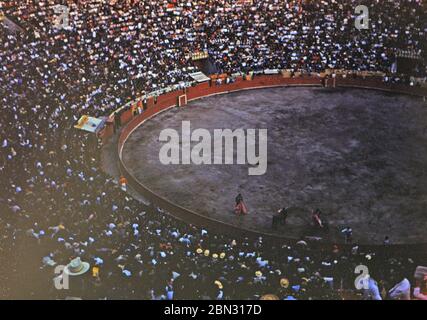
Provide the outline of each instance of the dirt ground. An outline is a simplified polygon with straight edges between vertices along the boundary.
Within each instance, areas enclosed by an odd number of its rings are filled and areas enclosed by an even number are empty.
[[[315,235],[334,241],[343,241],[341,229],[346,226],[352,227],[355,240],[361,243],[381,243],[387,234],[393,243],[407,243],[426,242],[427,218],[426,214],[427,194],[427,105],[420,98],[357,89],[287,88],[275,88],[241,92],[205,98],[191,103],[184,108],[171,110],[157,116],[135,130],[124,147],[124,161],[132,173],[144,184],[160,195],[180,205],[216,219],[247,228],[288,237],[299,237],[303,235]],[[268,129],[268,170],[264,176],[248,176],[248,165],[161,165],[158,152],[163,145],[159,140],[160,130],[170,127],[180,132],[183,120],[190,120],[192,129],[205,128],[212,132],[216,129]],[[328,232],[320,232],[312,229],[310,210],[320,207],[330,227]],[[272,215],[283,206],[292,208],[287,225],[273,231],[271,227]],[[237,217],[233,214],[234,198],[240,191],[249,209],[248,216]]]

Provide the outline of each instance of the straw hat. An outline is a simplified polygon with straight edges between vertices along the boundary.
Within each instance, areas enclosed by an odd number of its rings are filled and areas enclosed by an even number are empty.
[[[200,248],[199,247],[196,251],[196,253],[201,254],[203,253],[203,250]]]
[[[90,268],[90,267],[89,263],[81,261],[80,257],[78,257],[74,259],[64,268],[64,273],[71,276],[75,276],[82,275],[87,272]]]
[[[267,295],[263,295],[260,299],[261,300],[280,300],[279,297],[273,294],[265,294]]]
[[[284,278],[280,279],[280,284],[282,288],[288,288],[289,286],[289,280],[287,278]]]
[[[214,282],[215,286],[216,284],[219,289],[223,289],[223,287],[222,283],[218,280],[217,280]]]
[[[204,252],[204,254],[207,258],[210,254],[210,251],[206,249]]]
[[[260,271],[256,271],[255,273],[256,277],[262,277],[262,272]]]
[[[212,253],[212,257],[215,259],[219,258],[218,257],[218,254],[214,253],[213,255]]]
[[[220,253],[219,257],[222,259],[224,259],[226,255],[223,251],[222,253]]]

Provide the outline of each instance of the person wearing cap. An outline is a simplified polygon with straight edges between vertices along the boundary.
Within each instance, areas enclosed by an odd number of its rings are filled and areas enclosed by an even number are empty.
[[[64,273],[70,276],[80,276],[86,273],[90,268],[90,264],[86,262],[81,261],[81,257],[78,257],[74,259],[64,268]]]
[[[77,257],[72,260],[65,267],[63,271],[62,277],[67,278],[69,285],[68,290],[62,290],[64,295],[69,296],[85,298],[90,298],[94,290],[92,290],[91,285],[87,276],[90,269],[90,264],[86,262],[82,261],[80,257]]]
[[[289,280],[286,278],[281,278],[279,281],[279,282],[280,287],[278,289],[278,293],[280,297],[285,297],[289,295],[290,289],[289,291],[290,284]]]
[[[345,243],[347,244],[351,244],[353,240],[352,239],[353,232],[351,226],[350,228],[349,226],[345,228],[340,231],[344,234],[345,239]]]
[[[215,280],[217,281],[214,281],[214,283],[217,287],[218,289],[216,297],[216,300],[222,300],[224,297],[223,286],[222,282],[218,281],[220,280]]]

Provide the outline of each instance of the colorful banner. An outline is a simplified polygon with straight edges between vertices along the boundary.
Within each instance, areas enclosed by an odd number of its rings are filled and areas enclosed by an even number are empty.
[[[80,118],[78,122],[74,127],[74,128],[85,131],[93,133],[97,133],[98,131],[102,129],[105,123],[105,119],[101,119],[95,118],[85,115]]]

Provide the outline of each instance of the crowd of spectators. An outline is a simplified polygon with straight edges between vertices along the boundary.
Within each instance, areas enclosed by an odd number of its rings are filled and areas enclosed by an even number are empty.
[[[404,279],[412,280],[416,265],[427,262],[418,254],[390,255],[387,248],[378,252],[361,252],[356,244],[351,248],[337,246],[320,248],[302,240],[296,244],[268,243],[262,239],[232,238],[179,222],[158,208],[142,204],[123,192],[100,168],[100,145],[89,135],[80,134],[72,128],[81,115],[104,116],[141,94],[189,80],[189,73],[197,69],[191,58],[193,52],[206,51],[219,74],[268,69],[302,69],[315,72],[328,68],[389,72],[397,49],[423,52],[427,26],[426,12],[417,0],[387,1],[365,1],[371,10],[371,29],[360,32],[353,26],[355,1],[253,1],[253,5],[241,6],[230,0],[164,1],[143,0],[109,1],[84,0],[70,1],[32,1],[0,1],[0,11],[24,27],[24,32],[13,33],[0,26],[0,253],[0,297],[31,297],[62,298],[66,295],[90,298],[168,299],[197,298],[223,299],[232,298],[249,299],[272,293],[282,299],[324,299],[339,298],[339,288],[354,289],[354,267],[360,264],[369,265],[376,281],[372,286],[388,291]],[[94,267],[82,286],[76,286],[74,291],[59,291],[53,286],[54,266],[68,263],[77,256]],[[60,3],[70,7],[70,26],[64,29],[55,28],[53,6]]]

